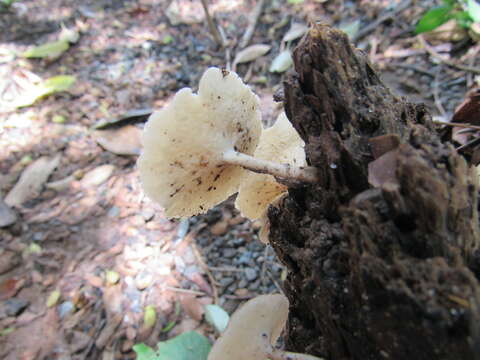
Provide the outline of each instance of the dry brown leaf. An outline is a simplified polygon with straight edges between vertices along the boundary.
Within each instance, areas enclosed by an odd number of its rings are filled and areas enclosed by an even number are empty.
[[[199,321],[201,321],[204,313],[205,312],[205,308],[204,306],[195,295],[183,294],[180,297],[180,301],[185,312],[193,319]]]
[[[139,155],[141,147],[141,135],[142,131],[137,127],[133,125],[129,125],[118,129],[106,130],[99,130],[95,132],[96,140],[103,148],[117,155]]]
[[[396,172],[398,151],[399,150],[395,149],[384,154],[375,160],[369,163],[368,168],[368,180],[370,184],[374,187],[380,187],[387,182],[395,181],[396,177],[395,170]]]
[[[97,167],[85,174],[81,181],[81,185],[85,188],[97,186],[101,184],[107,180],[111,175],[115,169],[115,166],[107,164]]]
[[[264,44],[254,44],[256,45],[251,45],[237,53],[233,62],[233,69],[238,64],[252,61],[266,54],[270,50],[271,46]]]
[[[61,157],[59,154],[54,157],[41,157],[32,163],[23,171],[19,180],[12,190],[10,191],[5,199],[5,203],[11,206],[19,206],[26,201],[33,198],[39,194],[44,184],[50,175],[58,165]]]

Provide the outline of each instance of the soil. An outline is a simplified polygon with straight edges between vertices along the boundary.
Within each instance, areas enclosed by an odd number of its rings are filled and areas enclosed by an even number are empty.
[[[209,31],[199,2],[183,0],[165,1],[16,1],[9,9],[0,7],[0,200],[0,359],[134,359],[132,345],[141,342],[151,345],[193,328],[213,340],[216,335],[203,318],[203,305],[215,302],[231,313],[241,302],[258,294],[280,291],[292,262],[285,256],[280,263],[272,248],[257,241],[259,225],[241,217],[230,199],[204,215],[181,221],[165,219],[161,208],[143,195],[135,163],[141,148],[138,134],[151,111],[165,105],[177,89],[187,86],[195,89],[202,73],[209,66],[227,67],[241,49],[239,44],[252,18],[256,1],[211,0],[211,10],[227,41],[225,48],[219,47]],[[271,124],[282,109],[282,104],[272,99],[282,97],[284,75],[267,71],[272,61],[286,45],[281,42],[292,23],[309,24],[321,22],[341,27],[359,21],[360,28],[355,44],[367,54],[385,82],[400,96],[406,96],[412,102],[422,102],[436,118],[448,120],[475,80],[471,73],[439,62],[418,45],[420,41],[413,34],[413,25],[432,1],[322,1],[306,0],[299,4],[274,0],[266,1],[249,44],[269,44],[270,52],[250,62],[237,64],[237,71],[260,97],[265,124]],[[39,77],[43,79],[60,74],[75,75],[76,83],[70,90],[49,96],[23,108],[11,106]],[[7,206],[4,202],[22,174],[39,160],[56,165],[45,181],[16,206]],[[76,30],[80,36],[62,55],[54,59],[26,59],[18,55],[34,46],[57,40],[63,26]],[[436,51],[458,62],[475,66],[477,46],[467,40],[454,43],[429,40]],[[306,344],[298,334],[313,336],[314,327],[308,333],[292,333],[289,345],[325,355],[323,346]],[[157,320],[153,328],[144,327],[143,314],[147,305],[155,305]],[[348,170],[362,180],[353,187],[365,189],[365,170],[352,166]],[[169,9],[180,3],[181,12],[174,16]],[[361,31],[380,18],[385,19],[366,32]],[[299,43],[299,38],[288,45],[291,49]],[[330,222],[340,215],[332,212]],[[334,235],[342,229],[330,229]]]

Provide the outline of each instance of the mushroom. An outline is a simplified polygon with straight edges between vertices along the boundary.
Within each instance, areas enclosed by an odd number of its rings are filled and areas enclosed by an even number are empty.
[[[163,206],[168,217],[186,217],[205,212],[237,191],[245,173],[244,169],[262,173],[268,173],[281,178],[305,182],[317,182],[317,174],[315,168],[276,163],[251,156],[256,148],[262,131],[258,97],[241,80],[235,73],[210,67],[203,75],[200,81],[198,95],[189,88],[179,90],[169,105],[151,115],[145,127],[142,140],[143,144],[143,152],[138,161],[140,175],[146,194]]]
[[[262,132],[258,146],[254,153],[255,159],[260,159],[285,163],[291,166],[306,166],[306,161],[304,149],[304,143],[296,131],[288,120],[286,115],[283,111],[278,117],[274,125],[266,130]],[[235,204],[236,208],[241,211],[242,215],[247,217],[252,220],[260,218],[266,211],[270,203],[281,194],[287,191],[287,187],[285,185],[278,183],[272,175],[265,174],[249,173],[241,183]]]
[[[285,198],[287,194],[286,192],[283,192],[270,202],[267,207],[258,220],[260,223],[261,228],[258,234],[258,236],[259,240],[265,244],[269,244],[270,226],[270,222],[268,216],[268,210],[269,206],[278,207]]]
[[[200,81],[198,95],[193,93],[189,87],[179,90],[169,105],[151,115],[145,126],[142,139],[143,151],[138,161],[140,175],[146,194],[163,206],[168,217],[185,217],[202,213],[237,192],[245,171],[241,167],[227,164],[224,159],[224,154],[238,151],[248,155],[253,154],[262,131],[258,97],[241,80],[235,73],[220,70],[216,68],[210,68],[203,75]]]
[[[260,295],[248,301],[233,314],[226,330],[215,343],[208,356],[208,360],[242,360],[246,359],[257,360],[263,360],[267,359],[276,360],[319,360],[319,358],[310,355],[288,352],[274,348],[274,345],[281,333],[288,317],[288,300],[283,294],[271,294],[269,295]]]

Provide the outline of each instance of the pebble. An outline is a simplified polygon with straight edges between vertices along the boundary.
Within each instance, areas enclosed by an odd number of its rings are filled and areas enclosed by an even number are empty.
[[[5,310],[6,315],[10,316],[15,317],[22,313],[29,305],[29,301],[22,299],[12,298],[4,302]]]
[[[258,271],[252,268],[246,268],[245,271],[245,275],[248,281],[254,281],[258,276]]]
[[[233,277],[224,277],[220,279],[219,282],[222,287],[227,287],[232,284],[235,280]]]
[[[59,317],[62,318],[63,318],[67,315],[73,312],[75,305],[70,301],[65,301],[60,304],[57,309]]]
[[[223,251],[223,256],[227,258],[231,258],[235,256],[237,253],[236,249],[228,248]]]
[[[210,228],[210,232],[214,235],[216,236],[220,236],[226,234],[228,230],[229,226],[228,222],[224,221],[220,221],[215,224]]]

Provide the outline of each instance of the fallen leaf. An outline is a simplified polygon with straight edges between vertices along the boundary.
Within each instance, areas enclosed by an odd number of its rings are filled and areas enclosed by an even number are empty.
[[[41,157],[28,166],[22,173],[20,179],[11,191],[10,191],[5,199],[5,203],[11,206],[19,206],[28,200],[33,198],[39,194],[44,184],[50,175],[60,162],[60,154],[52,158],[48,157]]]
[[[103,165],[97,167],[90,171],[85,174],[80,182],[82,187],[86,188],[93,187],[100,185],[106,181],[111,175],[115,169],[114,165],[107,164]]]
[[[106,346],[115,333],[115,332],[121,323],[123,318],[123,314],[117,314],[113,316],[112,316],[107,323],[107,325],[105,326],[96,340],[95,344],[97,348],[102,349]]]
[[[274,60],[273,60],[269,69],[270,72],[275,72],[280,73],[284,72],[293,65],[293,60],[291,54],[289,50],[285,50],[280,53],[280,54],[276,56]]]
[[[15,212],[4,202],[2,198],[0,198],[0,228],[9,226],[15,223],[17,216]]]
[[[46,304],[47,307],[50,308],[56,305],[58,302],[61,296],[61,294],[59,290],[55,290],[51,292],[47,299]]]
[[[224,309],[217,305],[211,304],[213,305],[205,305],[205,320],[211,325],[215,328],[218,333],[222,333],[226,328],[228,324],[229,320],[229,315]]]
[[[304,35],[308,29],[308,26],[305,25],[300,23],[292,23],[290,29],[285,34],[282,39],[282,42],[287,42],[292,41]]]
[[[100,130],[95,132],[96,141],[105,149],[117,155],[139,155],[141,148],[141,135],[142,131],[137,126],[129,125],[118,129],[106,130]]]
[[[118,272],[111,270],[107,270],[105,274],[105,278],[107,283],[111,285],[118,283],[120,276]]]
[[[19,95],[17,99],[13,102],[13,106],[17,108],[25,107],[29,106],[33,104],[38,100],[53,94],[56,93],[68,90],[75,83],[76,79],[74,76],[64,75],[59,75],[47,79],[36,84],[32,83],[23,93]]]
[[[169,340],[157,343],[157,350],[153,350],[153,349],[144,344],[138,344],[133,347],[133,349],[137,355],[137,360],[207,360],[211,347],[209,340],[204,336],[194,331],[189,331]]]
[[[271,48],[271,46],[263,44],[254,44],[256,45],[251,45],[237,53],[233,62],[232,68],[235,68],[237,64],[249,62],[254,60],[266,54]]]
[[[371,152],[375,160],[379,157],[388,152],[397,148],[400,143],[400,139],[398,135],[394,134],[386,134],[375,137],[369,139],[368,142],[370,146]]]
[[[356,20],[354,21],[340,24],[339,29],[345,33],[347,34],[350,39],[354,38],[358,32],[360,28],[360,20]]]
[[[176,0],[171,2],[171,3],[166,10],[165,14],[172,25],[175,26],[181,24],[185,24],[189,25],[197,23],[202,23],[205,18],[205,13],[203,8],[200,2],[192,2],[188,0]]]
[[[11,279],[6,279],[0,282],[0,301],[2,301],[10,298],[16,295],[23,286],[25,282],[26,281],[13,278],[9,278]]]
[[[69,44],[67,40],[57,40],[57,41],[46,43],[42,45],[34,47],[28,50],[21,54],[24,58],[47,58],[52,60],[57,58],[61,56],[64,52],[68,50]]]
[[[14,252],[13,251],[0,249],[0,274],[3,274],[11,270],[16,266],[19,264],[20,260],[19,256]]]
[[[395,173],[397,165],[397,157],[398,153],[397,149],[388,152],[368,164],[368,180],[370,184],[374,187],[380,187],[387,182],[392,181],[396,179]]]
[[[144,315],[144,319],[143,323],[144,327],[149,328],[153,328],[157,320],[157,316],[155,308],[153,305],[147,305],[145,308]]]
[[[192,295],[185,294],[181,296],[180,297],[180,302],[185,312],[193,319],[199,321],[201,321],[204,313],[205,312],[205,308],[204,306],[199,300],[196,296]]]

